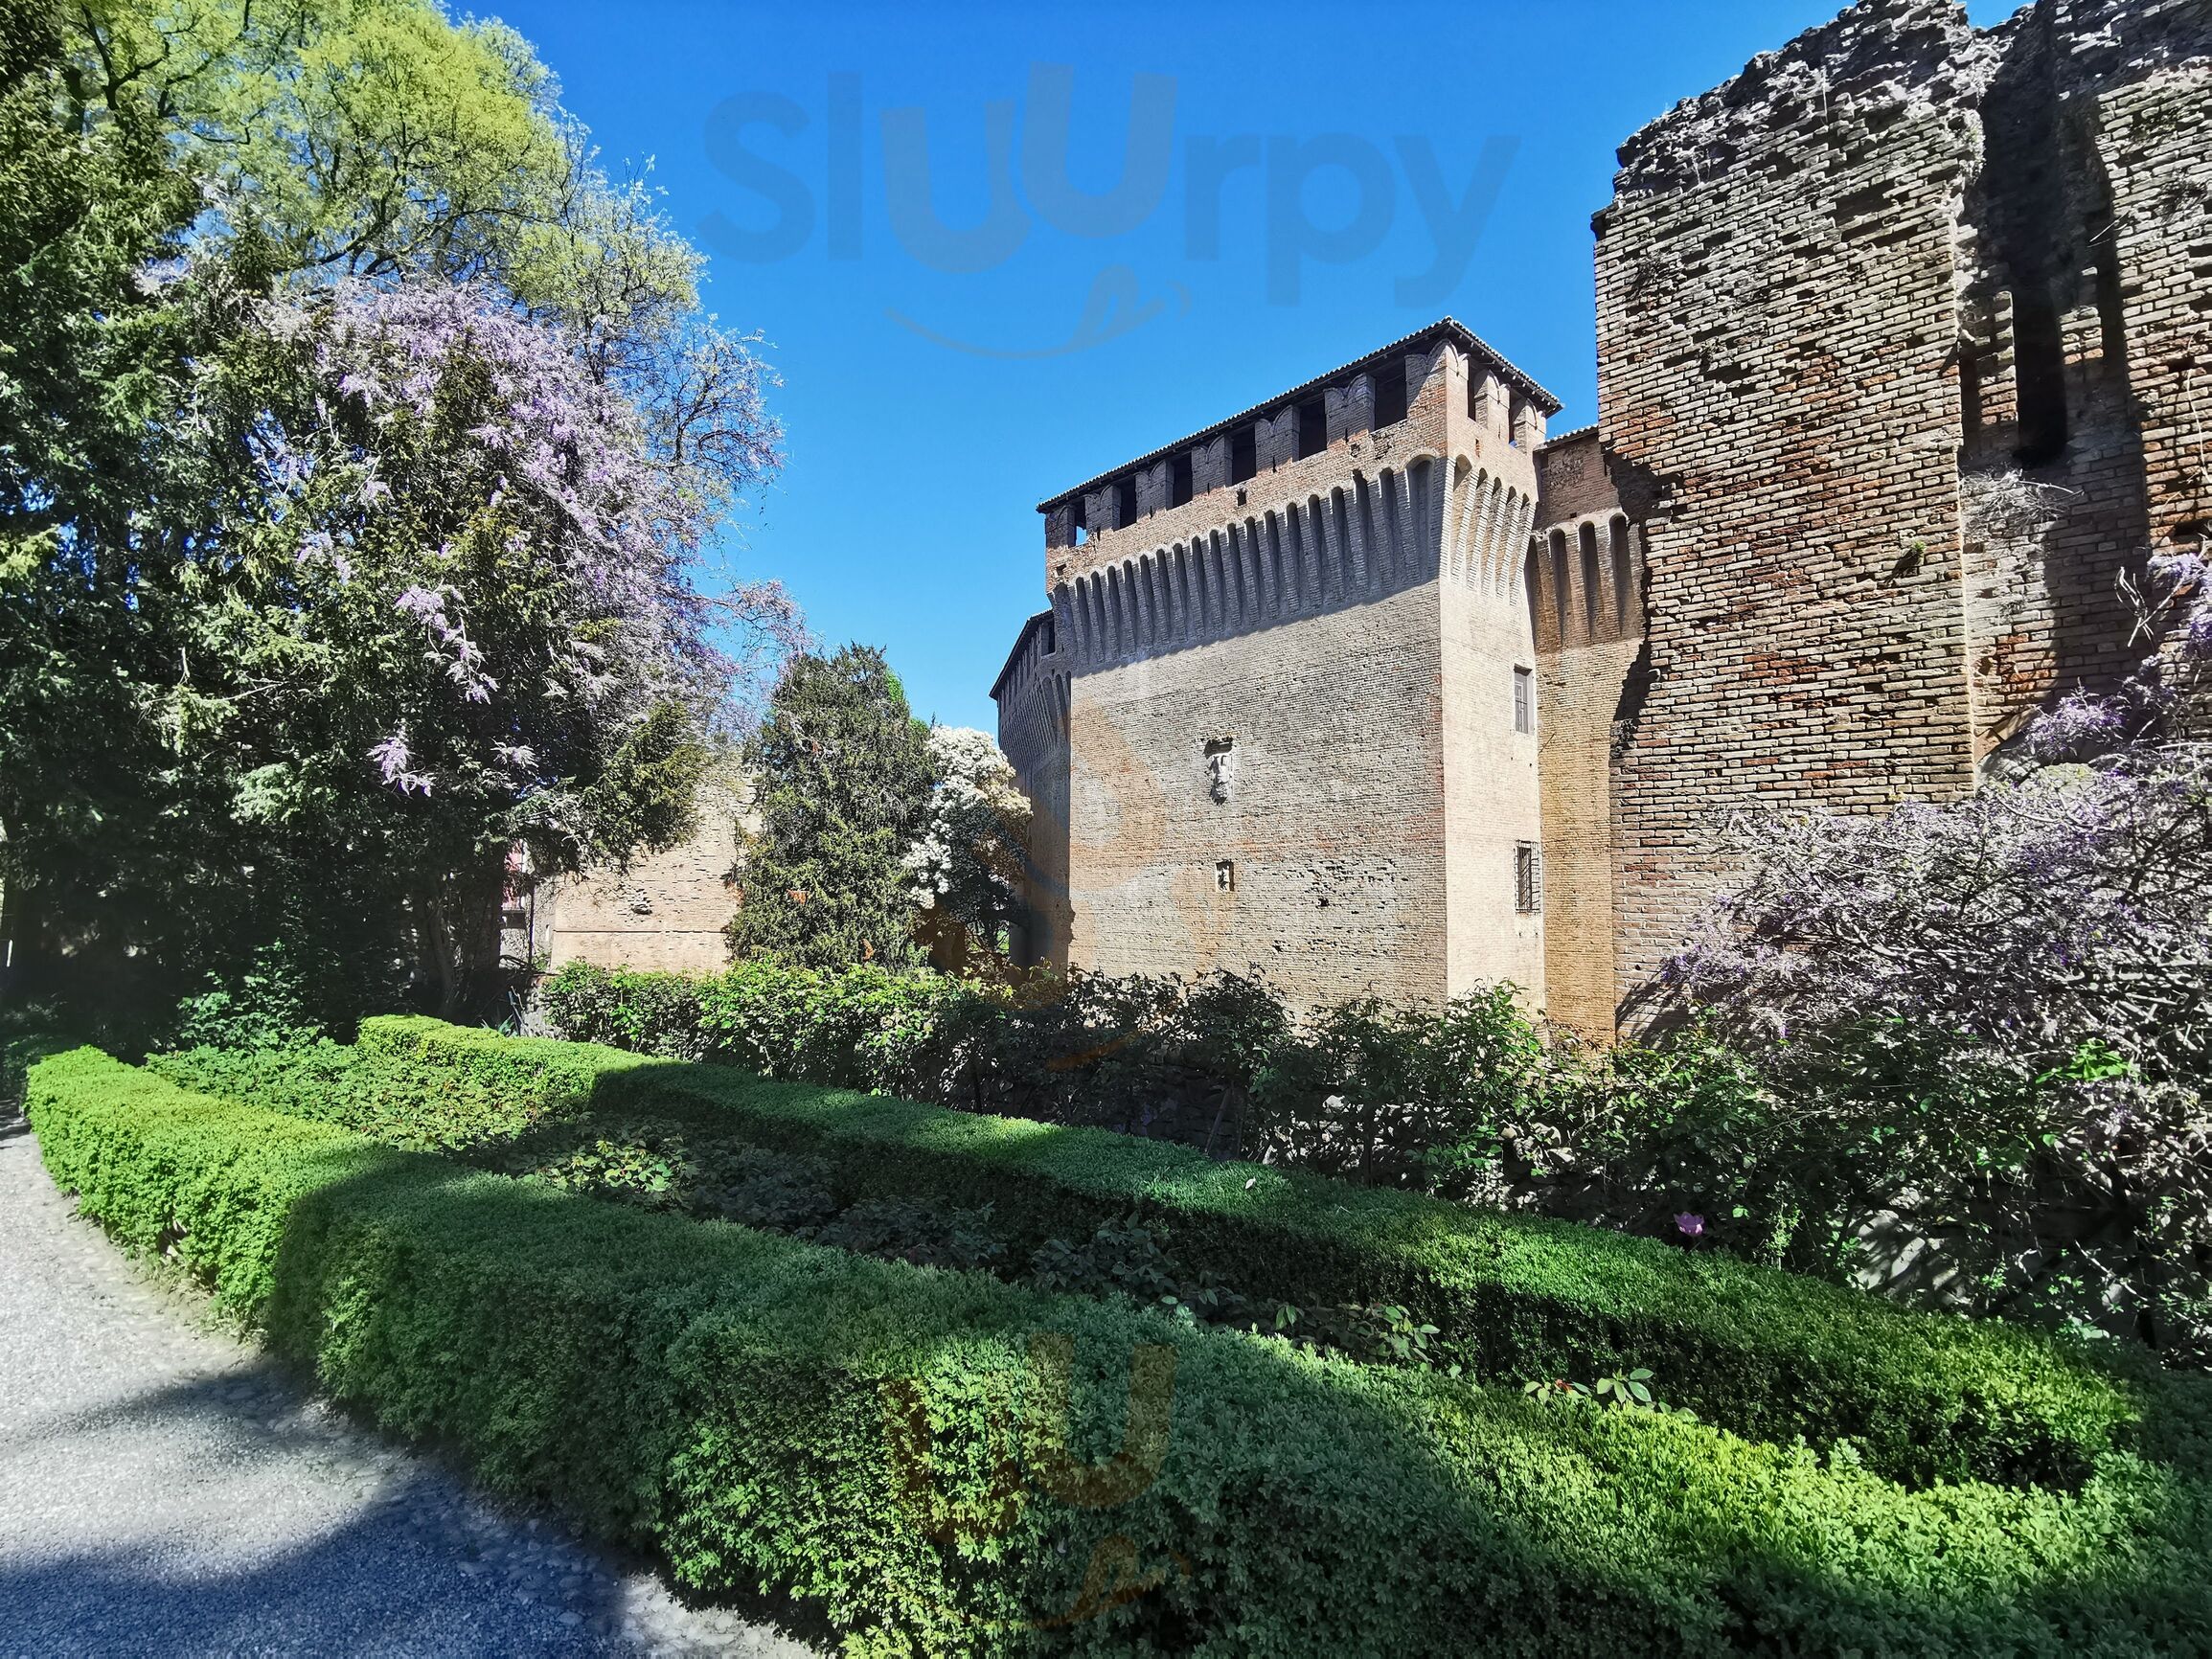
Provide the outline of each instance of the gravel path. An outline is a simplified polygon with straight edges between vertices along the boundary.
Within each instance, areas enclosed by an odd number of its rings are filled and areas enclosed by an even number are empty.
[[[578,1542],[552,1520],[496,1507],[443,1467],[396,1448],[303,1393],[255,1351],[211,1325],[203,1302],[143,1275],[53,1189],[20,1116],[0,1117],[0,1656],[265,1654],[805,1654],[812,1650],[731,1610],[682,1606],[648,1570]]]

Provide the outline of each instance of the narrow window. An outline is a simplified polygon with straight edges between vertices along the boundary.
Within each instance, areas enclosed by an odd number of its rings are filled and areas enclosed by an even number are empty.
[[[1133,527],[1137,521],[1137,496],[1135,480],[1132,474],[1118,480],[1115,485],[1116,527],[1124,529]]]
[[[1172,509],[1188,504],[1193,497],[1193,457],[1188,451],[1172,458],[1170,465],[1169,490],[1169,504]]]
[[[1223,860],[1217,863],[1215,869],[1217,890],[1225,893],[1234,892],[1236,883],[1234,861]]]
[[[1407,376],[1404,363],[1402,359],[1393,365],[1378,370],[1374,377],[1374,398],[1373,425],[1378,428],[1402,421],[1407,416]]]
[[[1515,849],[1515,888],[1516,911],[1523,914],[1535,914],[1540,910],[1540,874],[1538,850],[1534,843],[1518,842]]]
[[[1532,735],[1536,730],[1535,687],[1533,670],[1517,666],[1513,669],[1514,718],[1516,733]]]
[[[1086,521],[1087,497],[1079,494],[1074,501],[1072,515],[1073,536],[1075,545],[1084,545],[1088,539],[1088,529]]]
[[[1247,482],[1257,475],[1257,428],[1250,424],[1236,429],[1230,436],[1230,482],[1234,484]]]
[[[2038,466],[2057,460],[2064,451],[2068,438],[2064,342],[2061,319],[2047,284],[2031,282],[2014,292],[2014,335],[2019,443],[2016,457],[2023,466]]]
[[[1315,398],[1296,407],[1297,458],[1303,459],[1321,454],[1327,447],[1326,406],[1324,398]]]
[[[1631,574],[1631,561],[1629,526],[1625,518],[1616,516],[1610,520],[1610,549],[1616,629],[1625,635],[1629,629]]]

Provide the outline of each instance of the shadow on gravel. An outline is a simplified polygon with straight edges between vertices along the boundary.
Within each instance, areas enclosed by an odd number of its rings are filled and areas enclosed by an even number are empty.
[[[420,1449],[362,1443],[376,1431],[305,1394],[285,1366],[265,1360],[253,1368],[149,1390],[130,1399],[37,1420],[0,1445],[33,1440],[91,1468],[114,1460],[111,1435],[194,1446],[210,1468],[204,1527],[179,1528],[176,1513],[190,1494],[152,1493],[164,1512],[106,1519],[128,1539],[111,1550],[30,1559],[0,1555],[0,1656],[191,1654],[583,1654],[673,1648],[765,1654],[800,1652],[775,1608],[754,1598],[681,1598],[641,1558],[584,1539],[551,1516],[490,1502]],[[247,1513],[225,1481],[286,1481],[307,1498],[307,1511],[288,1518],[274,1508]],[[251,1557],[253,1567],[209,1571],[209,1557]]]
[[[607,1601],[531,1602],[480,1568],[473,1576],[423,1535],[404,1488],[332,1533],[242,1571],[211,1573],[189,1562],[164,1563],[140,1550],[61,1556],[46,1561],[0,1564],[0,1649],[11,1655],[185,1655],[236,1653],[464,1655],[508,1652],[587,1654],[613,1650],[591,1626],[619,1624],[621,1609]]]
[[[111,1401],[63,1415],[34,1419],[17,1435],[0,1440],[0,1445],[34,1439],[49,1443],[58,1437],[86,1436],[116,1429],[200,1427],[219,1432],[249,1452],[265,1457],[291,1456],[307,1448],[322,1447],[338,1456],[351,1444],[330,1422],[317,1422],[304,1410],[303,1391],[277,1361],[265,1359],[245,1370],[177,1382],[122,1401]]]

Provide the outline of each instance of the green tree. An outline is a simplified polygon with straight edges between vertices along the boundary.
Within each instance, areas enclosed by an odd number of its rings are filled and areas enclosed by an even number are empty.
[[[696,253],[653,216],[642,182],[610,183],[524,41],[496,24],[452,23],[432,0],[34,0],[0,18],[0,890],[20,956],[125,995],[169,996],[282,939],[338,1001],[381,1000],[407,958],[451,1010],[483,979],[505,849],[523,839],[550,869],[618,858],[680,831],[686,785],[727,703],[729,664],[704,644],[717,623],[787,643],[796,614],[772,584],[718,596],[694,586],[698,550],[720,516],[776,459],[758,359],[697,310]]]
[[[62,7],[34,1],[0,15],[0,887],[6,894],[0,927],[19,961],[71,962],[93,937],[114,943],[93,972],[124,997],[158,944],[189,934],[206,919],[173,827],[189,805],[143,694],[148,677],[177,671],[156,644],[171,607],[164,586],[138,581],[173,449],[162,441],[189,376],[197,319],[177,302],[169,280],[201,199],[192,178],[176,165],[156,102],[125,90],[94,113]]]
[[[729,931],[738,955],[777,955],[805,966],[830,967],[867,960],[894,966],[917,962],[914,899],[902,859],[926,819],[934,780],[927,727],[913,716],[898,681],[878,649],[850,645],[832,656],[806,654],[793,660],[772,699],[767,716],[745,747],[745,761],[756,782],[760,830],[743,843],[741,907]]]

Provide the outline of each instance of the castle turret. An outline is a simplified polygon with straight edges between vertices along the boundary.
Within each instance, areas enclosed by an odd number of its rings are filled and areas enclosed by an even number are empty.
[[[1300,1002],[1363,994],[1436,1002],[1486,981],[1511,979],[1540,1001],[1543,977],[1538,741],[1528,702],[1537,658],[1524,582],[1538,491],[1535,455],[1559,401],[1470,331],[1448,319],[1043,502],[1049,608],[1030,623],[997,683],[1002,741],[1038,804],[1034,943],[1043,958],[1113,972],[1261,972]]]

